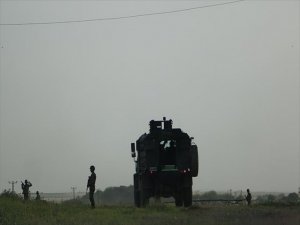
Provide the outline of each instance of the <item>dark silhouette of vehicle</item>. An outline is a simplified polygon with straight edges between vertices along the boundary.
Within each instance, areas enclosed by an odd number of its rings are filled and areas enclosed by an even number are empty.
[[[140,137],[135,143],[131,143],[131,153],[136,165],[136,171],[133,176],[134,180],[134,202],[137,207],[145,207],[149,202],[149,198],[153,197],[157,199],[161,197],[174,197],[176,206],[182,206],[189,207],[192,203],[192,177],[196,177],[198,174],[198,151],[197,146],[192,142],[193,138],[178,128],[172,128],[172,120],[166,120],[164,116],[162,121],[150,120],[150,132],[142,135]]]

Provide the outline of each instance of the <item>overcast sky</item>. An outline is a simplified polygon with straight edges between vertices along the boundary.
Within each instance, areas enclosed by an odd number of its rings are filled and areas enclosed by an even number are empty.
[[[18,181],[16,191],[21,192],[20,180],[28,179],[34,184],[30,191],[53,192],[69,192],[71,185],[84,192],[89,172],[89,165],[95,165],[97,177],[96,188],[104,189],[109,186],[129,185],[133,183],[134,164],[130,154],[130,143],[149,130],[148,124],[151,119],[173,119],[175,125],[193,137],[199,149],[199,176],[194,179],[194,190],[238,190],[296,192],[300,184],[300,127],[299,115],[300,93],[299,1],[248,0],[231,4],[176,13],[116,20],[61,24],[14,26],[0,25],[0,191],[10,188],[8,181]],[[0,1],[0,24],[16,23],[62,21],[117,17],[190,8],[226,2],[226,1],[204,1]]]

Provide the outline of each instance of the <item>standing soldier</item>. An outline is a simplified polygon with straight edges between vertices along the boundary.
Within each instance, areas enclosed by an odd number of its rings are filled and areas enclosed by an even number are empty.
[[[89,189],[89,199],[91,203],[91,207],[94,208],[95,208],[94,194],[95,190],[96,174],[94,173],[95,169],[94,165],[90,166],[91,176],[89,176],[87,184],[87,189]]]
[[[22,181],[21,187],[23,191],[24,192],[22,192],[24,196],[24,200],[28,200],[29,198],[29,188],[32,186],[31,182],[30,182],[26,180],[25,181],[25,185]]]
[[[245,197],[248,205],[250,205],[251,204],[252,196],[249,189],[247,189],[247,196]]]
[[[36,196],[35,200],[38,200],[36,201],[41,200],[41,198],[39,192],[40,191],[36,191]]]

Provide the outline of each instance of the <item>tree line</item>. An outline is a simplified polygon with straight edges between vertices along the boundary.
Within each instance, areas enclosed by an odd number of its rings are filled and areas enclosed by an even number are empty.
[[[134,187],[131,185],[129,186],[109,187],[103,190],[97,190],[94,195],[95,200],[96,204],[107,205],[134,205],[134,196],[133,195],[134,191]],[[255,203],[261,204],[284,203],[296,203],[300,204],[300,199],[298,194],[294,192],[294,193],[274,195],[270,194],[259,195],[254,199]],[[236,200],[246,198],[241,194],[237,195],[233,195],[230,193],[218,193],[215,191],[210,191],[203,193],[194,193],[193,199],[202,200]],[[14,193],[8,190],[4,190],[0,195],[1,196],[11,197],[18,198],[22,198]],[[88,194],[84,195],[84,196],[76,198],[75,201],[80,202],[87,204],[89,204],[89,198]],[[174,201],[170,198],[162,201]],[[69,200],[65,202],[70,202],[74,201],[74,200]]]

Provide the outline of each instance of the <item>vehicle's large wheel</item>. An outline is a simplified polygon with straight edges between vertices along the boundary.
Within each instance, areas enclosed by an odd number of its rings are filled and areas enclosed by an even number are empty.
[[[192,145],[191,148],[191,173],[193,177],[197,177],[198,175],[198,166],[199,168],[198,161],[198,149],[196,145]]]
[[[182,193],[179,191],[175,194],[174,199],[175,197],[175,203],[176,207],[182,207],[183,205]]]
[[[143,189],[144,190],[140,191],[140,206],[142,207],[146,207],[149,203],[149,199],[147,190]]]
[[[140,192],[138,191],[134,191],[134,202],[136,207],[141,207],[140,202]]]
[[[140,192],[138,188],[139,188],[138,185],[138,175],[136,174],[134,174],[134,202],[136,207],[141,207],[140,202]]]
[[[192,187],[187,187],[183,189],[183,197],[184,207],[190,207],[192,204]]]

